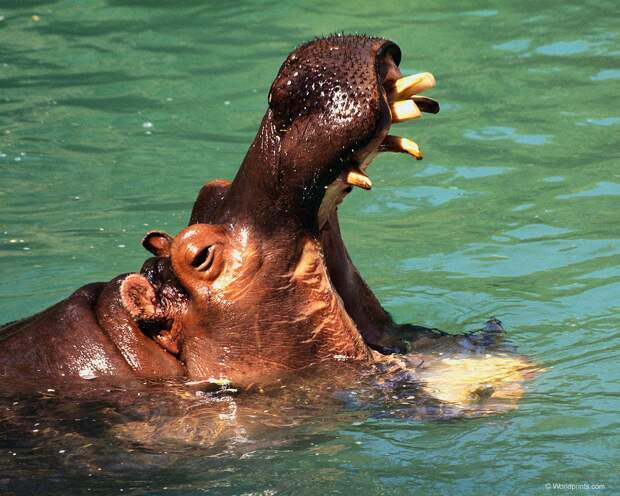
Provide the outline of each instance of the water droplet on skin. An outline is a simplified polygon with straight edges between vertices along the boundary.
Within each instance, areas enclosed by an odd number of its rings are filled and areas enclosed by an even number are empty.
[[[96,376],[91,370],[87,369],[84,369],[79,371],[79,376],[83,379],[88,380],[92,380],[96,378]]]

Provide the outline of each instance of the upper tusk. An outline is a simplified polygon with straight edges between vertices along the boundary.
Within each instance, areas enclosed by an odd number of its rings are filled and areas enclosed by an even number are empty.
[[[421,111],[411,98],[406,100],[396,101],[390,105],[390,110],[392,118],[392,122],[396,123],[421,117]]]
[[[359,169],[359,168],[355,167],[346,172],[345,178],[345,182],[350,185],[359,187],[366,190],[370,190],[372,187],[372,183],[369,177],[365,174]]]
[[[399,78],[394,84],[389,96],[390,101],[402,100],[402,99],[411,97],[413,95],[420,92],[434,87],[436,83],[434,76],[430,72],[426,72]]]
[[[419,147],[416,143],[409,139],[391,135],[387,135],[384,139],[380,146],[381,151],[385,151],[407,153],[419,160],[423,158],[422,152],[420,151]]]

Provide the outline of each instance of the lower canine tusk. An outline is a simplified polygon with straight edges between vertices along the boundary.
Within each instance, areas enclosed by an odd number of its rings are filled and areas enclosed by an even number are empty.
[[[417,144],[411,140],[406,138],[391,135],[387,135],[380,146],[380,150],[383,151],[406,153],[410,154],[418,160],[422,160],[423,156]]]
[[[391,104],[390,109],[392,118],[392,122],[397,123],[421,117],[421,112],[417,105],[415,104],[413,100],[409,99],[395,102]]]
[[[345,180],[346,183],[353,186],[359,187],[366,190],[370,190],[372,187],[372,183],[369,177],[356,167],[351,169],[346,173]]]
[[[434,76],[430,72],[425,72],[400,78],[395,82],[392,90],[389,96],[390,101],[402,100],[402,99],[410,97],[415,94],[434,87],[436,83]]]

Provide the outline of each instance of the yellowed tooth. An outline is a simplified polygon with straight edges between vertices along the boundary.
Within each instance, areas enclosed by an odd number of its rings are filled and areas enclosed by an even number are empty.
[[[413,141],[409,139],[405,138],[400,138],[401,142],[400,145],[403,151],[413,156],[418,160],[421,160],[423,157],[422,153],[420,150],[418,144]]]
[[[389,96],[390,101],[402,100],[427,89],[433,88],[436,83],[434,76],[428,72],[423,72],[425,73],[416,74],[400,78],[394,84]]]
[[[413,100],[409,99],[395,102],[390,105],[390,109],[392,118],[392,122],[397,123],[418,118],[421,116],[421,112],[417,105],[415,104]]]
[[[372,183],[369,177],[360,170],[360,169],[356,167],[347,171],[345,178],[345,182],[350,185],[358,187],[369,191],[372,187]]]
[[[387,135],[384,139],[380,146],[380,150],[393,152],[408,153],[420,161],[423,157],[422,153],[420,150],[418,145],[413,141],[409,139],[391,135]]]

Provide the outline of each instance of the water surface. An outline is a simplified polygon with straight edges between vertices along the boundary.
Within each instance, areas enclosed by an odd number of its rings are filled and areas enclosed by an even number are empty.
[[[457,333],[477,328],[492,314],[502,319],[519,351],[548,369],[530,385],[519,410],[499,416],[446,421],[386,418],[375,411],[360,418],[317,408],[307,425],[272,431],[252,450],[235,450],[225,443],[211,449],[108,445],[103,465],[87,468],[88,448],[75,451],[73,441],[42,454],[30,444],[7,446],[11,428],[5,425],[0,460],[0,487],[33,490],[28,481],[77,494],[394,494],[539,494],[567,491],[546,488],[546,484],[602,484],[605,489],[569,491],[576,494],[620,493],[620,300],[619,37],[616,2],[497,1],[493,2],[316,2],[8,1],[0,2],[0,321],[10,321],[43,309],[85,283],[138,269],[146,255],[138,243],[146,230],[157,227],[175,233],[184,226],[199,186],[209,178],[232,178],[265,111],[268,88],[285,55],[298,44],[317,35],[338,31],[361,32],[393,38],[403,48],[402,72],[432,70],[439,84],[431,94],[442,102],[442,113],[399,126],[398,133],[416,139],[427,156],[422,163],[391,155],[380,156],[369,171],[375,185],[372,192],[355,191],[341,208],[342,226],[352,257],[377,295],[398,321],[415,322]]]

